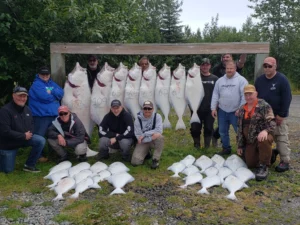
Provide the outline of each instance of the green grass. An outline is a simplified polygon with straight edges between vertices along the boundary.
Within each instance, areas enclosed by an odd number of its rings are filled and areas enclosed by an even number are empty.
[[[201,187],[198,183],[183,190],[177,187],[184,183],[181,179],[171,178],[172,172],[166,170],[173,163],[182,159],[189,154],[197,158],[204,154],[210,157],[217,153],[220,149],[213,148],[197,150],[193,148],[193,143],[189,129],[189,112],[185,115],[184,120],[188,129],[175,131],[174,128],[178,117],[173,113],[169,116],[174,129],[164,130],[165,146],[158,170],[150,170],[151,160],[146,161],[143,166],[133,167],[126,162],[135,181],[125,186],[126,195],[109,195],[114,188],[106,182],[100,182],[101,190],[89,190],[79,196],[79,200],[73,200],[66,198],[75,191],[71,191],[64,195],[66,199],[65,206],[54,219],[57,222],[69,221],[73,224],[149,224],[167,224],[170,218],[178,224],[261,224],[298,223],[297,214],[290,214],[287,218],[281,211],[282,204],[291,199],[300,197],[300,174],[292,170],[282,174],[274,172],[274,166],[270,169],[271,173],[267,180],[262,182],[250,181],[249,188],[236,193],[238,201],[229,201],[225,197],[229,192],[221,187],[216,187],[209,189],[210,195],[201,195],[196,193]],[[39,204],[43,206],[50,206],[54,204],[50,200],[55,197],[55,193],[46,187],[51,181],[43,179],[51,167],[55,165],[55,157],[51,156],[52,161],[36,166],[43,171],[37,175],[21,171],[30,149],[21,149],[18,154],[15,171],[9,174],[0,173],[0,207],[1,215],[14,221],[18,218],[26,216],[22,213],[22,208],[26,208],[36,204],[35,202],[24,202],[16,200],[10,200],[10,195],[14,192],[20,193],[25,192],[36,194],[44,193],[48,200]],[[96,150],[99,146],[96,128],[92,138],[91,149]],[[103,161],[108,164],[122,159],[120,153],[115,153],[110,159]],[[231,142],[235,151],[235,134],[231,128]],[[152,210],[157,208],[164,212],[161,214],[151,214]],[[89,163],[93,164],[97,161],[93,158],[89,158]],[[76,158],[70,160],[76,165]],[[153,196],[147,195],[150,190]],[[298,205],[294,210],[300,210]]]

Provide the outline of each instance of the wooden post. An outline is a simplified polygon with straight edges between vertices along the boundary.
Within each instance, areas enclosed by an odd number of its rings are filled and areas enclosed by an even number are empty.
[[[256,54],[255,61],[255,65],[254,80],[255,81],[257,77],[261,75],[262,73],[263,75],[263,70],[262,68],[263,62],[266,57],[268,57],[268,54]]]
[[[65,57],[63,54],[57,53],[51,53],[51,76],[52,80],[62,87],[63,89],[66,77],[65,66]]]

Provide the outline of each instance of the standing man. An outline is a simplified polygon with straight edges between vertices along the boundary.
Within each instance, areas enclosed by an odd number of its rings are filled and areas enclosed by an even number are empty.
[[[288,80],[285,75],[277,71],[277,66],[276,59],[272,57],[266,57],[263,64],[264,74],[258,77],[255,82],[255,86],[258,93],[258,97],[263,99],[270,104],[273,110],[275,117],[276,121],[275,138],[276,147],[279,152],[280,156],[280,164],[274,169],[278,172],[283,172],[289,170],[290,152],[289,144],[288,131],[287,118],[289,114],[289,109],[292,98],[291,89]]]
[[[205,94],[200,106],[199,107],[197,111],[198,116],[200,119],[200,123],[193,123],[192,122],[190,131],[194,141],[194,147],[198,149],[202,148],[201,147],[200,142],[200,138],[202,127],[203,124],[204,128],[204,146],[205,148],[209,148],[213,132],[214,117],[212,117],[211,112],[211,103],[212,95],[216,82],[218,79],[218,77],[210,73],[211,65],[210,60],[207,58],[203,58],[200,65],[201,77],[204,89]]]
[[[237,131],[237,116],[238,110],[241,105],[245,104],[244,93],[244,88],[248,83],[248,81],[236,71],[236,63],[233,61],[228,61],[226,64],[226,72],[225,76],[221,77],[216,83],[213,93],[211,105],[212,115],[216,119],[218,116],[219,132],[221,137],[222,145],[222,151],[218,154],[222,155],[231,154],[231,148],[229,136],[229,128],[231,123],[236,133]]]
[[[32,149],[23,168],[24,171],[36,173],[41,171],[36,168],[36,163],[43,149],[45,144],[45,140],[42,136],[34,134],[34,126],[32,114],[28,106],[25,105],[28,97],[28,93],[25,87],[16,87],[13,91],[13,100],[9,103],[3,106],[0,110],[0,155],[0,171],[8,173],[14,171],[15,159],[18,149],[18,148],[32,146]]]
[[[90,88],[91,92],[92,91],[93,85],[98,73],[100,72],[100,66],[98,64],[98,59],[96,55],[92,54],[93,55],[88,55],[87,60],[88,60],[87,71],[88,80]]]
[[[158,168],[160,159],[162,152],[164,144],[164,137],[162,136],[163,130],[162,118],[160,114],[154,113],[153,108],[153,103],[150,101],[145,101],[143,104],[143,110],[137,114],[138,116],[134,123],[135,135],[138,141],[134,150],[131,162],[131,164],[134,166],[142,165],[152,147],[154,149],[151,168],[154,169]]]
[[[111,108],[110,113],[106,114],[99,126],[99,136],[100,140],[99,149],[99,159],[109,159],[109,147],[115,149],[121,149],[122,153],[122,157],[124,161],[130,162],[131,157],[130,152],[131,145],[133,144],[134,132],[133,120],[131,115],[124,109],[120,101],[115,99],[111,103]]]
[[[88,145],[90,142],[89,136],[87,134],[85,128],[83,124],[74,112],[72,114],[67,106],[60,106],[58,109],[58,117],[53,121],[51,126],[48,129],[48,141],[49,145],[53,148],[60,157],[59,162],[68,160],[67,150],[66,152],[65,148],[67,147],[75,149],[75,153],[78,157],[79,162],[83,162],[87,160],[86,154]]]
[[[50,70],[46,67],[41,67],[39,71],[36,75],[35,79],[29,90],[29,107],[32,113],[34,122],[34,133],[44,137],[46,135],[48,127],[52,124],[52,122],[58,115],[58,109],[60,105],[60,102],[64,94],[63,89],[51,79],[50,74]],[[45,162],[49,160],[46,157],[41,155],[38,162]]]
[[[147,57],[145,56],[143,56],[139,61],[138,65],[139,63],[139,65],[142,69],[142,74],[149,66],[149,61]]]
[[[219,78],[225,75],[226,71],[226,63],[233,60],[232,54],[226,53],[221,56],[221,62],[213,68],[213,74],[217,76]],[[246,61],[247,55],[248,54],[241,54],[239,59],[236,63],[236,70],[240,75]],[[217,141],[220,137],[219,131],[219,127],[217,127],[214,132],[213,135],[212,139],[212,143],[214,147],[217,147]]]

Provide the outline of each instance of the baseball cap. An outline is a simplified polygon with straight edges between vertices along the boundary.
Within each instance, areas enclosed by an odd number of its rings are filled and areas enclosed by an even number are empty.
[[[50,70],[46,67],[41,67],[39,71],[39,74],[46,75],[46,74],[50,74]]]
[[[201,60],[201,64],[199,65],[207,64],[211,64],[209,59],[208,58],[204,58]]]
[[[254,86],[250,84],[248,86],[247,84],[244,88],[244,93],[251,93],[256,92],[256,90],[255,86]]]
[[[153,108],[153,103],[152,102],[147,100],[147,102],[146,100],[143,104],[143,108],[146,107]]]
[[[111,102],[111,107],[120,107],[122,105],[120,101],[116,99]]]
[[[69,108],[67,106],[63,105],[58,108],[58,113],[63,112],[69,112]]]
[[[19,95],[26,94],[28,97],[28,92],[26,88],[18,86],[14,88],[13,91],[14,94]]]
[[[276,65],[276,59],[272,57],[269,57],[265,58],[265,59],[263,63],[264,64],[272,65]]]

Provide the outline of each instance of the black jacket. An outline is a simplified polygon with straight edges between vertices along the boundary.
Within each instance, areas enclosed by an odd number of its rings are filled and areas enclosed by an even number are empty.
[[[111,138],[115,137],[117,138],[115,139],[120,140],[124,138],[134,138],[134,131],[133,120],[130,114],[123,108],[122,112],[117,116],[115,116],[111,111],[107,114],[105,116],[100,124],[99,129],[99,137],[106,137]],[[116,134],[120,134],[117,137],[116,136]]]
[[[51,125],[48,129],[48,138],[53,139],[58,139],[57,135],[61,134],[64,137],[66,141],[67,147],[70,147],[75,148],[78,144],[83,143],[85,139],[89,145],[90,139],[86,132],[84,125],[82,123],[75,113],[71,113],[71,116],[69,125],[67,129],[69,131],[64,131],[61,124],[63,123],[58,117],[53,121]]]
[[[25,133],[28,131],[34,132],[34,124],[32,114],[28,106],[21,107],[17,105],[13,101],[3,106],[0,110],[0,149],[7,150],[15,149],[24,146],[27,142]]]
[[[226,74],[226,69],[225,64],[224,66],[222,62],[220,63],[213,68],[212,73],[218,77],[219,78]],[[236,70],[240,75],[241,73],[243,68],[238,68],[237,66]]]
[[[98,73],[100,72],[100,67],[98,64],[96,70],[91,70],[89,67],[89,65],[87,65],[87,74],[89,86],[91,91],[92,91],[93,85]]]

